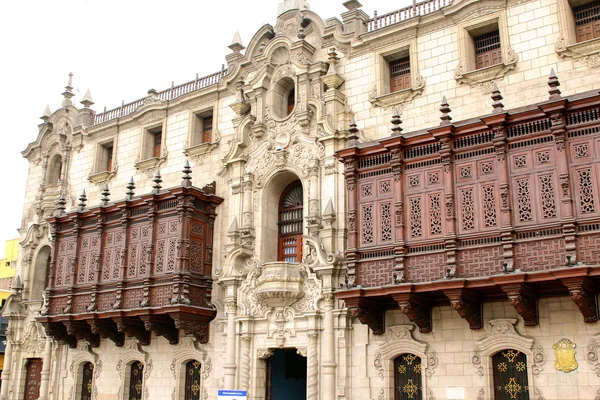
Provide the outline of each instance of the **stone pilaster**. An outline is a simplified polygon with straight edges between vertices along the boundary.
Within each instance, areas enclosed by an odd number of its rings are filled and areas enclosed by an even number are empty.
[[[52,359],[51,360],[52,341],[50,338],[46,338],[45,348],[44,353],[43,360],[43,364],[41,374],[40,390],[39,395],[39,400],[48,400],[48,396],[50,376],[50,370]]]
[[[318,393],[318,387],[319,383],[318,378],[319,373],[318,368],[318,354],[317,349],[318,333],[314,331],[311,331],[308,333],[309,343],[307,354],[307,400],[319,400]]]

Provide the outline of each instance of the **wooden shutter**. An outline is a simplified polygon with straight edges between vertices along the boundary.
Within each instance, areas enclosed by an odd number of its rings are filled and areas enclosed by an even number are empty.
[[[391,93],[402,90],[407,89],[411,87],[410,63],[410,59],[408,57],[389,62],[390,76],[390,91]]]
[[[129,393],[128,400],[141,400],[143,392],[143,374],[144,366],[142,362],[136,361],[132,363],[130,370]]]
[[[476,69],[479,69],[499,64],[502,62],[501,48],[499,32],[498,30],[486,34],[478,36],[474,38],[475,43],[476,63]]]
[[[303,209],[303,191],[300,181],[296,181],[286,187],[282,194],[280,201],[278,222],[279,228],[279,253],[278,260],[288,262],[300,262],[302,258]]]
[[[575,17],[576,31],[576,38],[577,42],[581,42],[597,38],[600,38],[600,0],[580,6],[573,8],[573,11]]]
[[[153,152],[152,157],[157,158],[159,158],[161,154],[162,136],[162,131],[157,131],[159,132],[153,133]]]
[[[93,373],[94,367],[92,363],[88,362],[83,365],[83,371],[81,385],[81,400],[92,400],[93,380]]]
[[[107,148],[106,150],[107,152],[106,171],[110,172],[112,170],[113,154],[113,148],[112,146]]]
[[[186,363],[185,384],[185,393],[184,400],[200,400],[201,378],[201,364],[198,360],[193,360]]]
[[[212,141],[213,119],[212,115],[205,117],[202,120],[202,143],[211,143]]]
[[[529,392],[527,370],[527,362],[526,355],[518,350],[508,349],[496,353],[492,358],[494,381],[494,400],[529,400]]]
[[[413,354],[407,353],[399,356],[394,359],[394,400],[422,400],[422,367],[420,357]]]
[[[37,400],[40,394],[41,372],[43,363],[42,359],[34,358],[28,360],[26,370],[25,393],[24,400]]]

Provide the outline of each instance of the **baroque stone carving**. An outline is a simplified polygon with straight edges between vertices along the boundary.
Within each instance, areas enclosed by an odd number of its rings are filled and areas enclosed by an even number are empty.
[[[595,372],[598,377],[600,377],[600,359],[599,355],[600,351],[600,334],[594,336],[594,343],[588,345],[586,353],[586,361],[592,366],[592,370]]]

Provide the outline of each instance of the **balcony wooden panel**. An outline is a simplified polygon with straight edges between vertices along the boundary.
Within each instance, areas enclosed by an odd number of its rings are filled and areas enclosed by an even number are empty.
[[[92,345],[98,345],[100,337],[109,338],[119,345],[123,344],[123,335],[136,337],[143,342],[149,341],[149,331],[168,339],[170,343],[177,343],[180,329],[186,334],[194,334],[199,341],[208,341],[208,324],[217,315],[210,298],[212,286],[212,245],[215,208],[224,200],[214,195],[214,184],[199,190],[191,185],[178,187],[99,207],[81,209],[49,219],[53,234],[54,250],[50,264],[44,306],[38,321],[45,325],[54,337],[70,345],[75,345],[78,339],[91,340]]]

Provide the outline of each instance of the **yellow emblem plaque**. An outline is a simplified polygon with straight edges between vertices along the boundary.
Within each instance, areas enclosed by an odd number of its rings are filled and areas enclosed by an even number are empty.
[[[555,369],[567,373],[575,370],[578,368],[578,364],[575,358],[575,350],[576,344],[567,339],[562,339],[554,344],[553,347],[556,359],[554,365]]]

